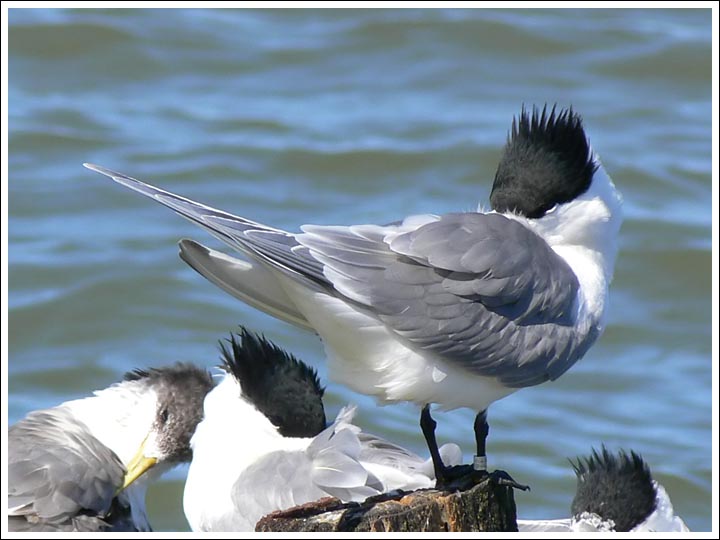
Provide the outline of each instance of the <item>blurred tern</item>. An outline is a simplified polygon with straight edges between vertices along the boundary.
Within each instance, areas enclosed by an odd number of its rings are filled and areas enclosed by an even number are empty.
[[[362,501],[370,496],[398,489],[409,490],[434,487],[433,464],[400,447],[366,432],[352,423],[355,407],[344,407],[333,423],[327,428],[322,398],[324,391],[314,370],[265,339],[242,329],[238,337],[232,335],[227,346],[222,346],[224,378],[205,398],[204,415],[191,442],[193,454],[184,493],[184,512],[193,531],[254,531],[257,522],[269,513],[330,496],[346,501]],[[463,456],[458,446],[449,443],[440,449],[443,458],[453,464],[459,463]]]
[[[129,372],[122,381],[85,398],[66,402],[56,407],[32,412],[8,429],[8,526],[10,531],[151,531],[144,504],[148,484],[177,464],[191,460],[190,438],[202,416],[202,400],[213,385],[209,373],[190,365],[178,364],[174,366]]]
[[[167,206],[244,254],[249,260],[238,260],[189,240],[180,241],[181,258],[202,275],[241,300],[280,319],[317,333],[324,343],[331,378],[359,392],[375,396],[382,403],[410,401],[423,406],[420,423],[434,461],[439,483],[449,474],[439,456],[429,404],[436,403],[443,409],[467,407],[476,411],[477,470],[485,471],[486,410],[490,404],[522,388],[557,379],[584,355],[605,329],[607,296],[617,254],[617,238],[622,218],[620,195],[588,143],[580,117],[570,109],[555,110],[524,110],[513,123],[493,184],[490,200],[493,211],[413,216],[389,225],[320,226],[303,224],[301,233],[291,233],[208,207],[96,165],[84,165]]]
[[[571,507],[573,517],[553,520],[518,520],[518,529],[522,532],[684,532],[690,531],[681,518],[675,515],[670,499],[662,485],[653,480],[649,467],[639,454],[631,451],[630,455],[621,450],[616,456],[603,447],[601,452],[594,450],[589,457],[579,459],[573,465],[577,479],[577,491]]]

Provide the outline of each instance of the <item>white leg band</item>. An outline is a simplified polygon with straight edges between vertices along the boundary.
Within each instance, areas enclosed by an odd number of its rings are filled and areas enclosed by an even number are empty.
[[[485,456],[474,456],[473,465],[473,469],[479,471],[486,471],[487,469],[487,457]]]

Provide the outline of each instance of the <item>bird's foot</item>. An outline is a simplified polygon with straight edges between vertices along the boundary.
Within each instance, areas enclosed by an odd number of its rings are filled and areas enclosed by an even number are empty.
[[[447,467],[443,467],[439,474],[436,473],[436,482],[435,489],[443,491],[454,491],[460,489],[467,489],[463,486],[468,483],[468,480],[473,471],[470,465],[458,465],[457,466]]]
[[[529,491],[530,487],[527,485],[521,484],[515,481],[506,471],[500,470],[495,470],[489,473],[487,470],[481,471],[473,471],[479,478],[479,480],[483,480],[487,478],[496,485],[501,486],[505,486],[524,491]]]
[[[507,472],[500,470],[496,470],[492,472],[485,470],[479,470],[470,465],[460,465],[452,467],[446,467],[436,479],[436,489],[443,491],[460,491],[469,489],[482,482],[487,481],[499,486],[505,486],[526,491],[530,490],[529,486],[516,482]]]
[[[491,481],[500,486],[505,486],[524,491],[530,491],[530,486],[516,482],[506,471],[496,470],[491,473],[489,473]]]

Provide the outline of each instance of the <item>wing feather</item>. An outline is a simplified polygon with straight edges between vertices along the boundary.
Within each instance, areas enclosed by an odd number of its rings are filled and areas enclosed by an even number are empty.
[[[496,377],[509,386],[527,386],[558,377],[578,359],[596,335],[593,331],[579,340],[573,327],[578,281],[569,266],[538,236],[518,222],[497,214],[446,214],[405,233],[390,227],[382,239],[376,234],[363,252],[364,240],[358,241],[352,228],[302,227],[306,232],[295,237],[324,267],[324,275],[339,293],[362,304],[414,347],[434,352],[478,374]],[[352,257],[342,253],[346,244]]]
[[[122,485],[125,469],[118,457],[94,437],[85,426],[79,423],[60,407],[31,413],[8,430],[8,516],[25,517],[28,522],[37,524],[40,529],[61,529],[66,530],[81,527],[110,527],[103,519],[110,511],[117,488]],[[13,519],[13,526],[22,528],[27,525]],[[76,523],[77,517],[82,514],[89,518]],[[88,519],[96,516],[95,522]]]

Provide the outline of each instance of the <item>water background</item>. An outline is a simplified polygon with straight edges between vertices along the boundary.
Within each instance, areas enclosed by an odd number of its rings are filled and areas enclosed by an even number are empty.
[[[217,10],[9,10],[9,423],[29,412],[86,395],[117,380],[126,370],[183,360],[213,367],[218,361],[217,341],[240,323],[262,332],[326,374],[320,340],[236,301],[193,272],[177,256],[176,240],[187,236],[219,248],[209,235],[163,208],[81,167],[85,160],[107,166],[195,199],[281,228],[296,230],[301,224],[387,223],[411,214],[472,210],[486,201],[511,120],[523,103],[572,105],[583,116],[593,144],[624,197],[626,211],[606,333],[587,355],[558,381],[523,390],[490,407],[489,466],[504,469],[534,489],[515,495],[520,518],[567,517],[576,482],[567,460],[602,444],[640,451],[692,530],[710,530],[711,518],[711,18],[710,10]],[[329,418],[347,401],[359,403],[361,426],[426,455],[415,406],[377,407],[372,400],[328,382],[327,405]],[[156,530],[187,530],[181,504],[185,467],[174,471],[149,492],[150,516]],[[441,441],[458,441],[469,459],[473,449],[472,410],[436,415]]]

